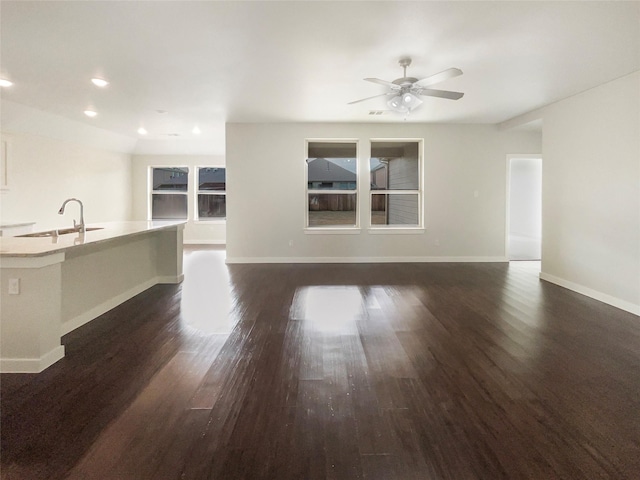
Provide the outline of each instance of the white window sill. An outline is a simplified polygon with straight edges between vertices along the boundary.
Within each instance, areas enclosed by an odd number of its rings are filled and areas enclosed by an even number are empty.
[[[327,235],[331,235],[338,234],[336,235],[347,234],[361,234],[361,228],[352,227],[338,228],[323,228],[319,227],[317,228],[305,228],[303,233],[314,235],[314,234]]]
[[[402,234],[425,234],[425,228],[421,227],[415,227],[411,228],[403,227],[379,227],[377,228],[370,228],[367,230],[368,234],[377,235],[385,235],[389,234],[393,235]]]
[[[224,224],[226,223],[226,219],[212,219],[210,220],[194,220],[193,223],[196,224]]]

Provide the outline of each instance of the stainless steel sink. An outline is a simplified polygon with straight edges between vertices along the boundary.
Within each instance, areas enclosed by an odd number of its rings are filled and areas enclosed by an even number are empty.
[[[41,232],[30,233],[30,234],[19,235],[16,237],[54,237],[67,234],[76,233],[80,233],[77,228],[68,228],[66,229],[62,229],[52,230]],[[104,227],[87,227],[84,231],[91,231],[100,230]]]

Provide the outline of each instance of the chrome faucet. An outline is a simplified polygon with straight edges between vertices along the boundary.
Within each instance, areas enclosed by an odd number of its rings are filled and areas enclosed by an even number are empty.
[[[65,210],[66,203],[73,201],[77,202],[80,206],[80,221],[76,224],[75,218],[73,221],[74,227],[78,232],[85,233],[85,224],[83,214],[83,206],[82,202],[78,199],[74,198],[70,198],[65,200],[58,212],[58,214],[63,215]]]

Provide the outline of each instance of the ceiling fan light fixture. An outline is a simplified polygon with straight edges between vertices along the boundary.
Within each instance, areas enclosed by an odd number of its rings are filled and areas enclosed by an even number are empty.
[[[411,110],[415,109],[417,107],[423,103],[423,101],[416,95],[410,92],[406,92],[403,96],[402,100],[404,105]]]
[[[399,94],[391,98],[387,103],[391,110],[400,113],[406,113],[410,110],[403,102],[403,96]]]
[[[402,108],[403,103],[402,102],[402,97],[399,95],[397,95],[393,97],[387,102],[389,106],[390,107],[396,110],[400,108]]]
[[[400,113],[406,113],[411,111],[416,108],[423,103],[422,100],[415,95],[410,92],[406,92],[393,96],[387,103],[391,110]]]

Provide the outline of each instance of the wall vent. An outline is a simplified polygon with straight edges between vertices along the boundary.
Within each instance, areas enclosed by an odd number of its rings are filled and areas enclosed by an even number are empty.
[[[387,112],[383,111],[385,110],[371,110],[369,113],[369,115],[377,116],[382,115]]]

